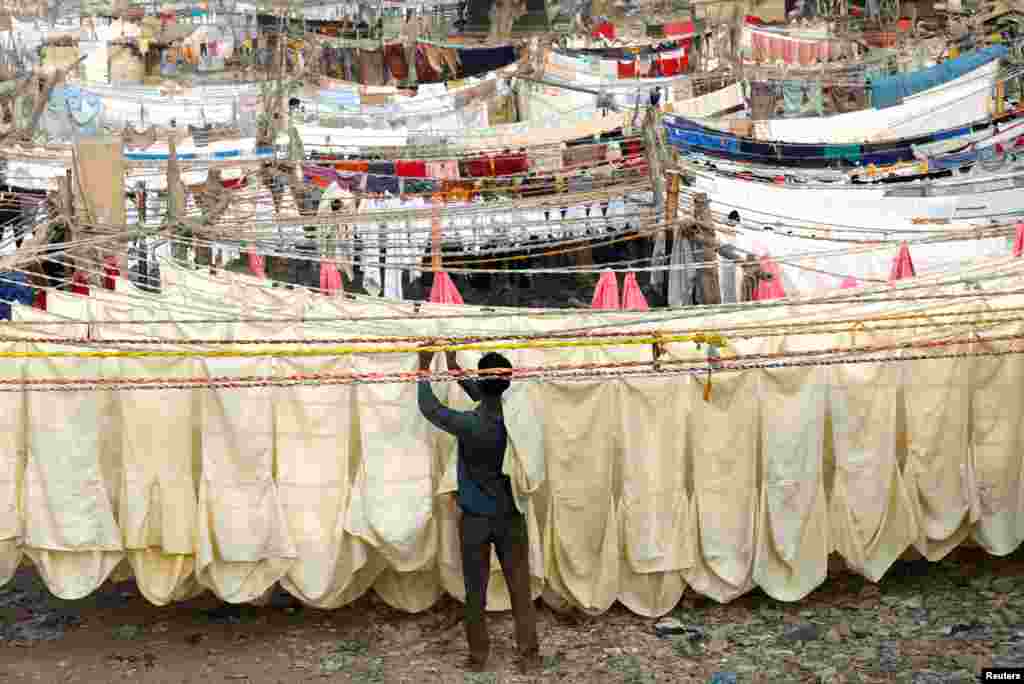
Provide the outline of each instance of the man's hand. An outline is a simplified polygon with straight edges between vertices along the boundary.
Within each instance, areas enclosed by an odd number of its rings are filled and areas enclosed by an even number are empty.
[[[420,371],[428,371],[430,367],[435,354],[434,350],[426,349],[422,349],[419,353]],[[443,341],[435,340],[431,340],[420,346],[424,348],[431,348],[443,345]]]

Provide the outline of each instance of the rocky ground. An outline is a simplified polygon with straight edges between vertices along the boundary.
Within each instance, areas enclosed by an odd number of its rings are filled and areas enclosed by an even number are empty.
[[[542,607],[540,615],[545,671],[531,678],[514,674],[511,616],[500,613],[491,618],[495,660],[492,673],[468,674],[459,669],[466,653],[460,622],[460,605],[449,599],[426,613],[410,616],[389,609],[371,593],[343,610],[321,611],[293,606],[283,594],[269,607],[225,607],[209,596],[163,608],[148,605],[131,582],[106,586],[85,600],[70,603],[52,598],[29,567],[0,592],[0,682],[139,682],[172,684],[225,682],[280,683],[323,681],[363,683],[608,682],[643,684],[658,682],[904,682],[915,684],[975,682],[982,666],[1024,665],[1024,549],[1005,559],[964,548],[940,563],[900,562],[878,586],[841,571],[803,601],[784,605],[756,591],[724,607],[689,593],[671,615],[660,620],[638,617],[618,607],[594,619],[558,615]]]

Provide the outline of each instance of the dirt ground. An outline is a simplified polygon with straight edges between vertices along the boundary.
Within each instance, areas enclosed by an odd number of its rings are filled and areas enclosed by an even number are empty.
[[[918,684],[978,681],[976,672],[989,665],[1024,666],[1024,549],[1005,559],[964,548],[940,563],[900,562],[878,586],[842,571],[800,603],[778,603],[757,590],[725,607],[689,592],[668,618],[675,618],[677,635],[659,635],[655,619],[638,617],[618,606],[600,617],[562,616],[541,605],[539,615],[545,670],[532,678],[515,674],[511,614],[496,614],[490,619],[494,656],[491,673],[467,674],[460,668],[467,653],[460,620],[462,606],[449,598],[425,614],[407,615],[388,608],[372,592],[347,608],[329,612],[297,607],[282,592],[268,608],[224,606],[211,596],[159,609],[145,602],[131,582],[107,585],[89,598],[71,603],[51,597],[30,567],[0,591],[0,682],[144,682],[154,684],[241,682],[278,684],[296,682],[414,683],[618,682],[641,684],[659,682],[908,682]]]

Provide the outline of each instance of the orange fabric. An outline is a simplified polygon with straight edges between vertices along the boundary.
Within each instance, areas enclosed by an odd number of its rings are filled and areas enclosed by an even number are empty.
[[[359,160],[344,160],[335,162],[335,168],[339,171],[356,172],[356,173],[360,172],[364,173],[369,171],[369,166],[367,161]]]

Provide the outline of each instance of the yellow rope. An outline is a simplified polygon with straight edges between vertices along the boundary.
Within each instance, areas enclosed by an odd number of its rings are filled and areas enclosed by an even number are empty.
[[[709,344],[721,347],[727,346],[725,339],[715,334],[698,333],[689,335],[659,336],[648,336],[607,340],[575,340],[525,341],[495,344],[489,343],[445,344],[417,346],[343,346],[318,349],[286,349],[194,351],[80,351],[58,352],[0,352],[0,358],[145,358],[149,357],[164,358],[197,357],[221,358],[228,357],[322,357],[364,354],[434,352],[462,351],[466,350],[495,351],[500,350],[647,345],[657,342],[693,342],[699,344]]]

